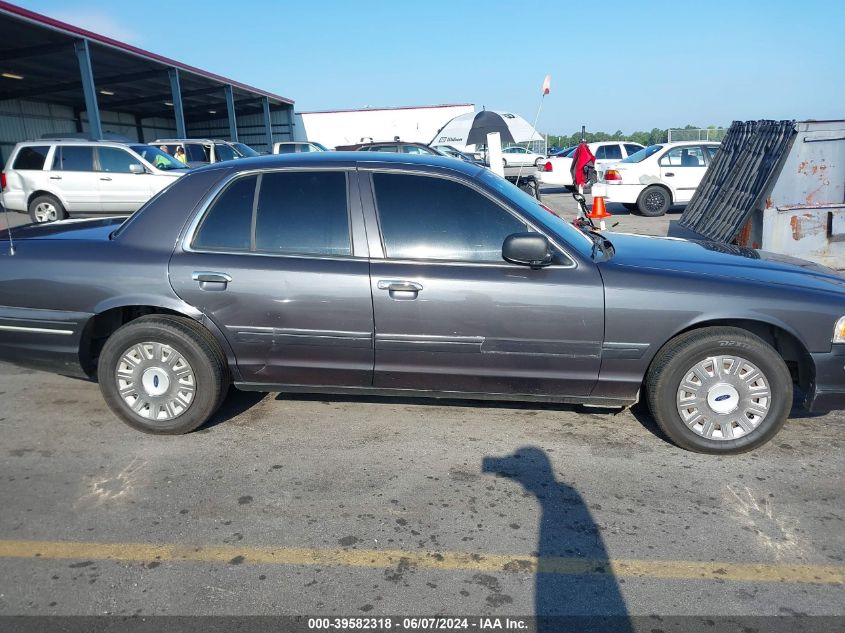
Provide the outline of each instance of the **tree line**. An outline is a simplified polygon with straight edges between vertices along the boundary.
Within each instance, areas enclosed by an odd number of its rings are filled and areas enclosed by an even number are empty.
[[[616,141],[632,141],[647,146],[668,141],[668,129],[654,128],[650,131],[636,131],[625,135],[620,129],[613,133],[601,132],[586,132],[585,137],[587,142]],[[576,145],[582,140],[581,131],[568,135],[548,135],[548,146],[554,145],[562,148]],[[700,126],[690,124],[679,129],[701,129]],[[710,125],[707,129],[717,129],[716,125]]]

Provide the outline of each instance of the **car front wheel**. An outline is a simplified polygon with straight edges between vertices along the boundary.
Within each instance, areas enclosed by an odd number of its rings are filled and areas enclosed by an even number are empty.
[[[769,441],[783,425],[790,411],[793,396],[791,375],[780,355],[767,343],[752,333],[737,328],[713,327],[684,333],[666,344],[653,361],[646,378],[648,404],[657,423],[667,436],[679,446],[696,452],[716,454],[733,454],[749,451]]]
[[[135,429],[152,434],[182,434],[196,429],[211,417],[225,398],[229,382],[225,357],[210,333],[189,319],[164,315],[150,315],[134,320],[118,329],[105,343],[98,361],[98,379],[104,399],[113,412]]]
[[[64,219],[67,215],[64,208],[57,198],[51,195],[41,195],[34,198],[30,203],[28,209],[31,220],[35,223],[44,223],[56,221]]]
[[[672,202],[671,195],[668,190],[660,186],[652,185],[643,190],[638,199],[637,203],[637,207],[641,215],[648,217],[656,217],[664,215],[670,207]]]

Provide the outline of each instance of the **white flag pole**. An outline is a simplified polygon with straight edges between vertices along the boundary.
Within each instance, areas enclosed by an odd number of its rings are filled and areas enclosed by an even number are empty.
[[[536,132],[536,128],[542,108],[546,94],[550,93],[550,82],[551,78],[548,74],[544,80],[541,98],[532,128],[532,132]],[[520,165],[520,169],[518,173],[517,182],[517,186],[519,185],[522,171],[524,165]]]

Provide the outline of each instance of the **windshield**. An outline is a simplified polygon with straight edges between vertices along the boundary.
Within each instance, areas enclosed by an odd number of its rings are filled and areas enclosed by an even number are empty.
[[[253,157],[261,155],[256,151],[250,147],[242,143],[231,143],[232,147],[236,150],[237,153],[243,157]]]
[[[155,147],[148,145],[132,145],[130,148],[156,168],[163,171],[178,170],[188,169],[187,165],[178,160],[169,154]]]
[[[624,163],[638,163],[649,157],[662,149],[664,145],[657,144],[642,149],[632,154],[620,162]]]
[[[566,245],[574,248],[585,257],[592,257],[593,240],[568,222],[546,208],[535,198],[508,181],[487,169],[482,169],[478,178],[513,202],[532,220],[549,231],[560,236],[564,240]]]

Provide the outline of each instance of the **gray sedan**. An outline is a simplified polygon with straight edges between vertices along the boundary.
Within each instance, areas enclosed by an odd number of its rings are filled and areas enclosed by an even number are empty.
[[[186,433],[205,423],[221,403],[230,383],[243,390],[420,396],[580,403],[623,408],[644,398],[665,435],[682,447],[700,452],[733,453],[752,449],[773,438],[788,416],[796,387],[815,411],[841,407],[845,401],[845,286],[836,272],[805,262],[756,251],[699,242],[579,231],[506,181],[472,164],[437,157],[338,152],[250,158],[202,168],[183,176],[129,219],[103,219],[25,226],[0,233],[0,360],[98,381],[111,410],[134,428],[151,433]]]

